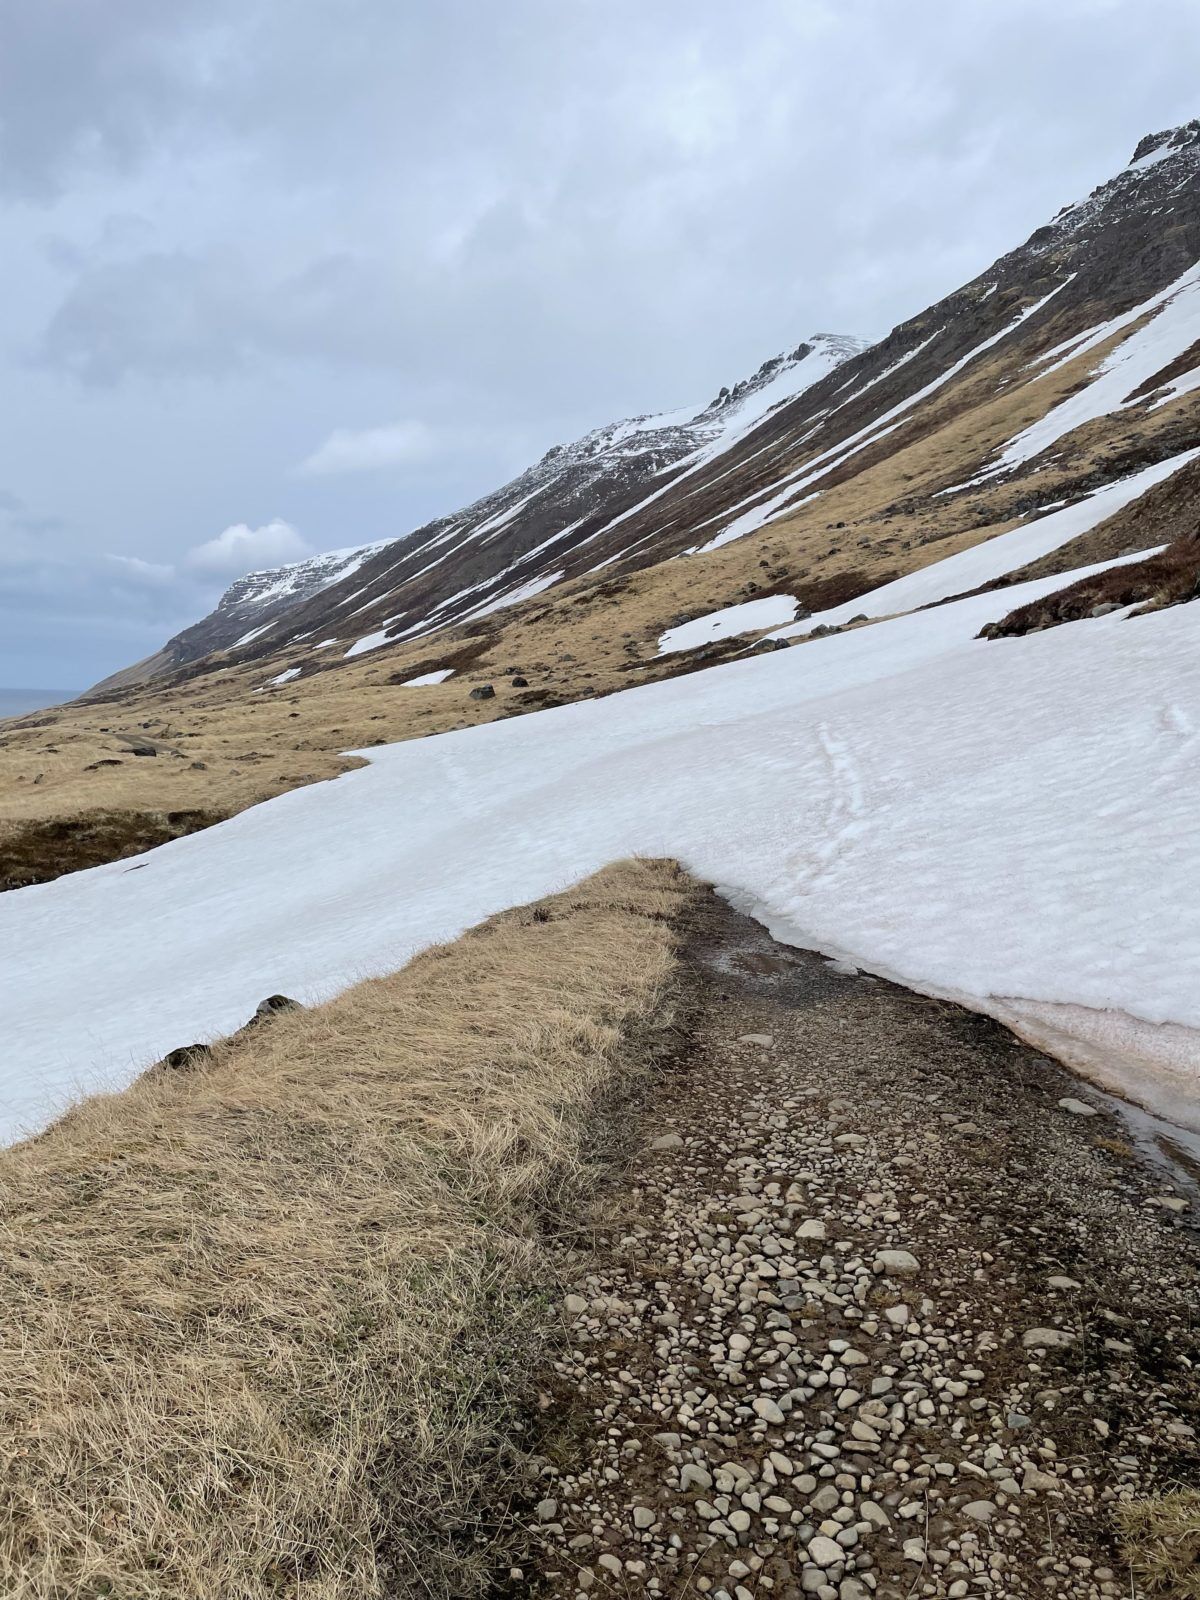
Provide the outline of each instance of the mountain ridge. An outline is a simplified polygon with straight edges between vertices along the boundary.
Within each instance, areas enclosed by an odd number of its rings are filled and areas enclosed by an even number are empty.
[[[844,336],[816,335],[698,409],[626,418],[551,449],[524,473],[465,508],[395,540],[347,549],[342,572],[330,556],[239,581],[210,616],[177,636],[148,664],[148,677],[207,670],[205,664],[308,651],[300,670],[325,670],[348,656],[475,626],[579,581],[604,582],[682,555],[704,556],[769,526],[782,526],[812,500],[914,452],[969,412],[975,429],[963,452],[968,467],[874,507],[870,515],[876,554],[890,550],[900,571],[918,545],[1027,514],[1063,489],[1036,452],[1010,470],[1001,453],[1023,430],[988,438],[990,419],[1013,412],[1029,429],[1074,389],[1057,374],[1121,331],[1121,317],[1136,333],[1140,307],[1170,293],[1200,256],[1200,120],[1140,140],[1131,163],[963,286],[870,346]],[[1137,441],[1122,436],[1111,405],[1094,419],[1111,433],[1099,463],[1085,460],[1086,429],[1066,428],[1059,453],[1074,462],[1076,494],[1186,446],[1189,439],[1145,414]],[[1183,380],[1200,362],[1186,347],[1169,353]],[[92,692],[127,686],[130,676],[120,673]],[[892,530],[906,520],[914,524],[907,540]]]
[[[138,666],[147,665],[151,677],[167,667],[184,666],[216,650],[234,650],[252,644],[275,620],[329,588],[354,576],[366,562],[391,551],[401,561],[415,549],[433,549],[452,540],[494,536],[532,499],[550,495],[552,502],[542,513],[550,517],[588,495],[599,497],[621,492],[698,453],[719,451],[812,383],[868,347],[867,342],[847,335],[815,334],[791,350],[767,359],[752,375],[720,390],[706,405],[663,413],[645,413],[593,428],[575,440],[553,446],[515,478],[464,507],[398,537],[318,554],[281,567],[248,574],[230,585],[211,614],[169,640],[156,655],[97,684],[91,693],[134,683]],[[518,561],[542,554],[542,545],[518,553]]]
[[[181,815],[226,816],[347,770],[362,750],[616,694],[766,650],[785,649],[925,604],[1003,588],[977,618],[986,627],[1030,597],[1014,590],[1036,581],[1041,620],[1074,615],[1051,598],[1094,565],[1134,562],[1174,540],[1187,561],[1200,474],[1200,188],[1200,123],[1139,143],[1142,154],[1049,231],[1039,230],[968,282],[865,348],[825,350],[816,372],[800,345],[759,368],[737,399],[607,426],[546,454],[520,478],[408,539],[327,552],[304,566],[242,580],[209,640],[202,621],[177,650],[110,681],[69,708],[10,724],[0,745],[0,826],[43,828],[101,813],[135,817],[131,838]],[[1118,583],[1151,586],[1147,604],[1191,597],[1185,583],[1133,567]]]

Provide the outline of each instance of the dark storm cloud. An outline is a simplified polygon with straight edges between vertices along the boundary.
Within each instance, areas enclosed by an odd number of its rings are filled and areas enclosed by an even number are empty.
[[[13,491],[67,522],[65,566],[100,573],[107,549],[184,573],[188,554],[233,525],[293,524],[314,548],[396,533],[479,492],[549,443],[619,414],[698,401],[817,328],[875,337],[968,277],[1125,161],[1140,134],[1193,115],[1200,12],[1192,0],[929,0],[903,7],[886,0],[605,0],[469,0],[342,0],[48,2],[7,10],[0,24],[0,181],[14,286],[0,315],[0,399],[16,416]]]

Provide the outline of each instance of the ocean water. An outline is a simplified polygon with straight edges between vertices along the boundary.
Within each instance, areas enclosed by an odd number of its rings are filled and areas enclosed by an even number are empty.
[[[79,691],[63,689],[52,690],[0,688],[0,719],[17,716],[43,707],[61,704],[70,699]]]

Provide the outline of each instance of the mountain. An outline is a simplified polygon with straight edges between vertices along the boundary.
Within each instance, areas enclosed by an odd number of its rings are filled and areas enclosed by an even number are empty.
[[[355,616],[392,611],[386,622],[390,636],[412,635],[427,620],[443,626],[497,610],[541,591],[570,571],[585,570],[597,510],[639,498],[658,475],[677,464],[715,461],[756,425],[867,347],[863,340],[819,333],[790,352],[769,359],[750,377],[722,391],[701,409],[638,416],[594,429],[573,443],[555,446],[519,477],[454,515],[433,521],[404,538],[322,554],[273,571],[249,574],[229,587],[212,615],[170,639],[159,654],[96,687],[116,687],[195,662],[212,653],[246,648],[270,630],[256,649],[259,654],[302,636],[299,616],[328,632]],[[337,585],[339,591],[319,606],[304,605]],[[365,595],[367,600],[348,614],[344,607]]]
[[[741,557],[735,583],[712,563],[711,604],[787,589],[812,606],[838,602],[940,555],[1183,451],[1196,435],[1194,398],[1200,367],[1200,121],[1144,138],[1125,170],[1039,229],[985,272],[868,348],[856,339],[818,334],[696,411],[635,417],[554,448],[518,478],[463,510],[396,540],[328,555],[235,583],[213,614],[170,641],[156,657],[105,685],[281,655],[307,673],[374,650],[458,630],[497,633],[507,610],[557,590],[611,584],[684,555],[701,560],[769,527],[774,536],[752,575]],[[663,594],[664,625],[681,620]]]

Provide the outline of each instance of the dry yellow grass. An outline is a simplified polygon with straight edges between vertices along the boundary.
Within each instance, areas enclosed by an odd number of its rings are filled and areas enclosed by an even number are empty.
[[[1132,1502],[1119,1508],[1118,1516],[1123,1538],[1123,1547],[1132,1578],[1139,1583],[1138,1593],[1170,1600],[1200,1600],[1200,1490],[1186,1489],[1157,1498]]]
[[[481,1590],[496,1555],[487,1533],[516,1460],[513,1424],[538,1337],[555,1314],[539,1238],[576,1208],[598,1163],[605,1105],[629,1094],[671,1025],[679,916],[698,890],[671,862],[625,862],[556,897],[497,918],[389,978],[368,982],[315,1010],[283,1013],[190,1072],[151,1071],[122,1094],[86,1101],[40,1139],[0,1154],[0,1401],[4,1463],[0,1504],[0,1592],[11,1600],[112,1596],[125,1600],[235,1600],[239,1597],[467,1596]]]

